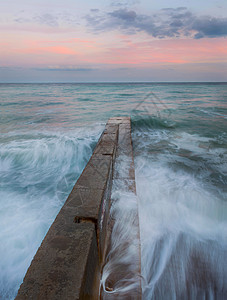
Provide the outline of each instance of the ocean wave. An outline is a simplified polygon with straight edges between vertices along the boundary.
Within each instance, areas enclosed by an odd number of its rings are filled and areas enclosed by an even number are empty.
[[[4,136],[4,143],[2,143],[0,152],[1,156],[0,163],[1,188],[0,195],[0,237],[1,241],[0,250],[1,261],[0,262],[0,268],[2,271],[0,275],[0,294],[3,299],[13,299],[16,293],[29,265],[49,227],[63,204],[90,157],[101,132],[101,126],[92,129],[84,128],[68,132],[30,132],[18,133],[14,132]]]
[[[227,203],[208,191],[203,181],[199,181],[192,175],[181,170],[177,172],[160,161],[153,161],[142,156],[135,157],[137,194],[139,199],[139,210],[141,237],[142,259],[143,293],[143,299],[201,299],[202,295],[207,293],[211,298],[220,299],[227,293],[226,283],[220,278],[226,278],[225,257],[227,253],[227,236],[226,227]]]
[[[151,128],[152,129],[156,129],[160,128],[160,129],[164,128],[168,129],[172,129],[177,127],[177,124],[167,119],[162,119],[158,117],[154,116],[145,115],[143,116],[139,115],[133,116],[132,114],[132,126],[133,130],[146,129],[147,127],[147,129]]]

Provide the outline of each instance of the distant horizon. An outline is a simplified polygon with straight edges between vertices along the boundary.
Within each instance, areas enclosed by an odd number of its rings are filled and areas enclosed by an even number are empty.
[[[37,82],[33,81],[35,82],[0,82],[0,84],[205,84],[203,83],[207,84],[211,83],[212,84],[227,84],[227,81],[89,81],[85,82],[80,81],[76,82],[77,81],[53,82],[44,81],[42,82]]]

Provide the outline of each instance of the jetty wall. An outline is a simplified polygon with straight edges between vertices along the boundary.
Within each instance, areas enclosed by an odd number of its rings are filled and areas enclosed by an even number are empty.
[[[106,230],[108,222],[111,200],[111,191],[115,160],[117,152],[122,151],[132,156],[131,129],[130,118],[126,117],[119,117],[109,119],[89,161],[75,185],[69,196],[46,235],[31,264],[26,274],[23,282],[17,294],[16,300],[33,299],[33,300],[40,299],[56,300],[69,299],[99,299],[100,293],[100,283],[101,269],[104,262],[110,233]],[[134,181],[134,168],[132,163],[129,168],[130,172],[127,179]]]

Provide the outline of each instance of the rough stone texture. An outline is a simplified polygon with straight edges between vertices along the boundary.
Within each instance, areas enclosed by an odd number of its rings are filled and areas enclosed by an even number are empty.
[[[84,223],[78,224],[71,222],[61,213],[56,219],[49,232],[46,236],[34,259],[33,260],[25,278],[24,283],[21,287],[16,298],[17,300],[21,299],[37,299],[41,300],[46,299],[82,299],[93,295],[93,285],[94,279],[89,280],[84,275],[97,273],[97,265],[98,257],[95,227],[94,223]]]
[[[105,130],[104,128],[104,133],[117,134],[118,132],[118,128],[119,128],[118,124],[110,123],[110,119],[109,121],[106,125]]]
[[[100,158],[96,158],[95,156],[92,156],[90,160],[77,182],[76,187],[77,188],[81,188],[100,189],[104,189],[106,188],[108,176],[110,171],[112,167],[112,163],[113,159],[112,155],[104,155]],[[114,147],[114,145],[111,146]]]
[[[128,124],[126,125],[130,124],[130,117],[112,117],[114,118],[110,118],[108,121],[108,123],[109,125],[114,124]]]
[[[99,284],[100,280],[102,263],[105,258],[109,234],[107,230],[110,206],[110,199],[115,158],[126,151],[128,169],[127,167],[125,178],[119,178],[115,173],[115,180],[122,180],[127,181],[132,190],[135,192],[134,174],[131,144],[131,135],[130,118],[126,117],[120,118],[111,118],[108,122],[102,135],[99,140],[92,156],[48,232],[36,254],[27,272],[23,282],[18,292],[16,300],[29,299],[35,300],[92,299],[99,299]],[[129,299],[139,299],[133,297]]]
[[[100,208],[101,202],[100,204],[100,199],[103,199],[105,190],[103,189],[95,189],[87,188],[83,187],[85,188],[74,188],[71,193],[63,208],[61,208],[65,211],[69,211],[66,213],[71,214],[75,217],[88,217],[93,218],[97,220],[99,215]]]

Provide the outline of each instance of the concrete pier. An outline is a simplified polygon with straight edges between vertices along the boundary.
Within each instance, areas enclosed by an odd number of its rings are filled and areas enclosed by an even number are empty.
[[[135,183],[131,136],[131,129],[130,118],[126,117],[110,118],[101,136],[88,163],[49,230],[35,256],[26,274],[23,282],[18,292],[16,300],[29,299],[35,300],[82,299],[98,299],[102,298],[102,293],[100,293],[100,282],[102,267],[105,261],[111,235],[109,221],[109,215],[111,203],[111,194],[113,175],[115,180],[122,180],[127,181],[131,189],[135,192]],[[120,153],[125,153],[129,158],[128,175],[124,178],[119,177],[115,171],[115,162]],[[127,299],[141,299],[140,283],[136,293]],[[138,249],[138,256],[140,256],[140,249]],[[140,267],[138,263],[138,272],[140,271]],[[139,226],[138,228],[138,240],[139,238]]]

